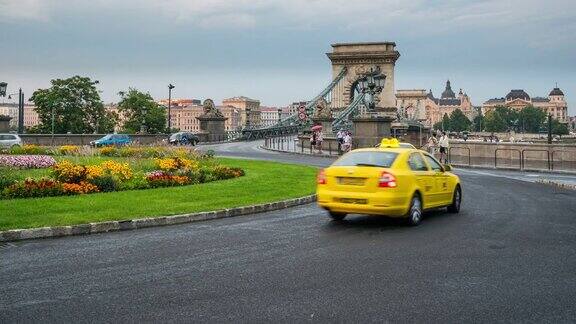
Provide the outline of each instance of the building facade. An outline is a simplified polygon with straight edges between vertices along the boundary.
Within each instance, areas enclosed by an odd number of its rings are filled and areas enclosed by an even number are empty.
[[[18,103],[2,103],[0,106],[0,115],[6,115],[12,118],[9,123],[10,128],[17,129],[18,125],[18,116],[19,118]],[[34,105],[26,104],[24,106],[24,127],[27,128],[39,125],[40,123],[39,116],[35,109],[36,108]]]
[[[3,115],[8,116],[12,118],[9,122],[9,126],[12,130],[17,129],[19,112],[18,111],[18,104],[12,103],[2,103],[4,104],[0,104],[0,115]]]
[[[440,122],[446,113],[449,117],[456,109],[460,109],[471,121],[477,113],[469,97],[461,88],[457,96],[452,89],[450,81],[448,80],[440,98],[436,98],[430,89],[428,93],[423,89],[403,90],[398,90],[396,94],[396,106],[400,114],[404,117],[409,119],[418,120],[429,126],[433,126],[435,123]]]
[[[223,100],[223,106],[228,106],[236,108],[240,114],[240,125],[246,125],[246,121],[249,120],[249,125],[257,127],[261,125],[261,120],[260,101],[243,96],[239,96],[237,97],[228,98]]]
[[[518,111],[528,106],[533,106],[541,109],[554,118],[562,122],[568,122],[568,109],[564,94],[557,86],[549,93],[548,97],[531,97],[523,89],[513,89],[505,97],[499,98],[493,98],[483,103],[482,110],[483,114],[493,110],[498,106],[504,106]]]
[[[284,119],[290,116],[291,107],[269,107],[264,106],[260,107],[261,115],[261,127],[267,127],[275,125],[278,123],[279,119]]]
[[[196,132],[200,132],[200,121],[196,118],[204,114],[203,105],[189,105],[187,106],[177,106],[171,108],[171,117],[172,127],[179,129],[181,131]],[[228,131],[238,130],[241,126],[240,121],[240,111],[234,107],[228,106],[216,106],[216,108],[220,110],[226,119],[225,124],[225,130]]]

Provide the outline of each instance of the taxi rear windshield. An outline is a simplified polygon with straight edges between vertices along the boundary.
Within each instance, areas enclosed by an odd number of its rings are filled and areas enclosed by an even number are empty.
[[[399,153],[389,152],[377,152],[365,151],[363,152],[352,152],[347,154],[335,162],[332,166],[368,166],[388,168],[393,164]]]

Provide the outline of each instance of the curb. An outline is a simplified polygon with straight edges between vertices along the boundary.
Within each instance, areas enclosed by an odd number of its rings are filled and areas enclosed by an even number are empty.
[[[263,204],[240,207],[213,211],[158,217],[116,221],[111,221],[76,225],[25,229],[20,229],[0,231],[0,242],[8,242],[32,239],[61,237],[68,236],[111,232],[129,230],[151,227],[163,226],[196,222],[208,220],[240,216],[278,210],[291,207],[307,204],[316,201],[316,195],[310,195],[308,196]]]
[[[576,185],[568,184],[556,181],[547,180],[543,179],[539,179],[535,182],[547,185],[549,185],[565,189],[570,190],[576,190]]]

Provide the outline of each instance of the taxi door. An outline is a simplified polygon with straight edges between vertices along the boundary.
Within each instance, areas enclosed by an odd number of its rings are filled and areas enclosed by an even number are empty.
[[[408,158],[408,165],[412,171],[414,175],[419,186],[423,192],[424,197],[423,198],[424,208],[432,207],[437,204],[436,200],[435,191],[435,183],[434,172],[431,172],[423,157],[421,153],[417,152],[412,152]]]
[[[435,194],[435,200],[438,206],[442,206],[450,204],[452,200],[451,194],[449,190],[449,176],[445,173],[443,168],[437,160],[426,153],[424,155],[427,163],[434,174],[436,191]]]

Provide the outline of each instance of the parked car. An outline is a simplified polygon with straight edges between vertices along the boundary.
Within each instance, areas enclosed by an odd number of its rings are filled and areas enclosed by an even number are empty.
[[[118,146],[129,145],[132,141],[129,135],[123,134],[108,134],[103,137],[97,140],[92,141],[91,140],[90,145],[95,147],[106,146],[111,146],[109,145]]]
[[[8,148],[17,147],[22,145],[22,141],[20,137],[16,134],[0,134],[0,148]]]
[[[460,210],[462,195],[461,184],[458,176],[451,172],[451,165],[443,165],[431,155],[423,151],[410,148],[402,148],[397,140],[386,140],[377,148],[367,148],[354,150],[344,155],[329,167],[320,171],[317,178],[317,197],[318,205],[328,211],[330,218],[340,221],[348,214],[359,214],[380,215],[405,218],[410,225],[419,225],[424,210],[447,207],[449,212],[457,214]]]
[[[172,145],[187,145],[192,144],[190,145],[195,146],[200,140],[198,136],[190,132],[179,132],[171,135],[169,139],[169,143]]]

